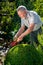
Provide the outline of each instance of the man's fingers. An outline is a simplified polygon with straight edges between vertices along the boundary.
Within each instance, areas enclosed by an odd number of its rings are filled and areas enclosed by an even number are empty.
[[[17,42],[20,42],[21,39],[20,40],[18,37]]]
[[[22,41],[22,38],[18,38],[17,41],[18,42]]]
[[[15,37],[14,36],[13,41],[17,41],[17,37]]]

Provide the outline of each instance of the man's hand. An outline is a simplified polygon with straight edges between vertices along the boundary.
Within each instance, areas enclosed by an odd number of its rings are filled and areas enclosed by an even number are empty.
[[[13,41],[17,41],[17,36],[14,36]]]
[[[16,39],[20,36],[23,37],[21,35],[24,31],[25,30],[25,26],[24,25],[22,26],[21,27],[14,37],[13,40],[14,42],[15,40]]]
[[[17,38],[17,42],[19,42],[23,40],[23,36],[22,35]]]

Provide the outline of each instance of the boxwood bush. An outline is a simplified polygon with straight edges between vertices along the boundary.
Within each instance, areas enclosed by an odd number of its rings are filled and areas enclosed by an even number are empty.
[[[41,62],[41,56],[34,46],[33,45],[25,44],[19,44],[10,49],[6,56],[6,58],[4,62],[4,65],[42,65]]]

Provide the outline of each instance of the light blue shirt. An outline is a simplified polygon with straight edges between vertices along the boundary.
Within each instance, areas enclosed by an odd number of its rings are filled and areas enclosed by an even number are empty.
[[[41,27],[42,23],[39,15],[34,11],[27,11],[27,17],[25,19],[21,19],[21,26],[25,25],[25,26],[29,28],[32,23],[36,24],[35,25],[33,31],[35,31],[39,29]]]

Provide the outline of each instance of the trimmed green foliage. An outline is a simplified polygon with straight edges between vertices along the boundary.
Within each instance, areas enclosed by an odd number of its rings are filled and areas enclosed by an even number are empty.
[[[41,59],[41,55],[39,53],[33,45],[25,44],[20,44],[10,49],[7,55],[5,60],[5,64],[3,65],[43,65],[40,63],[42,63]]]

